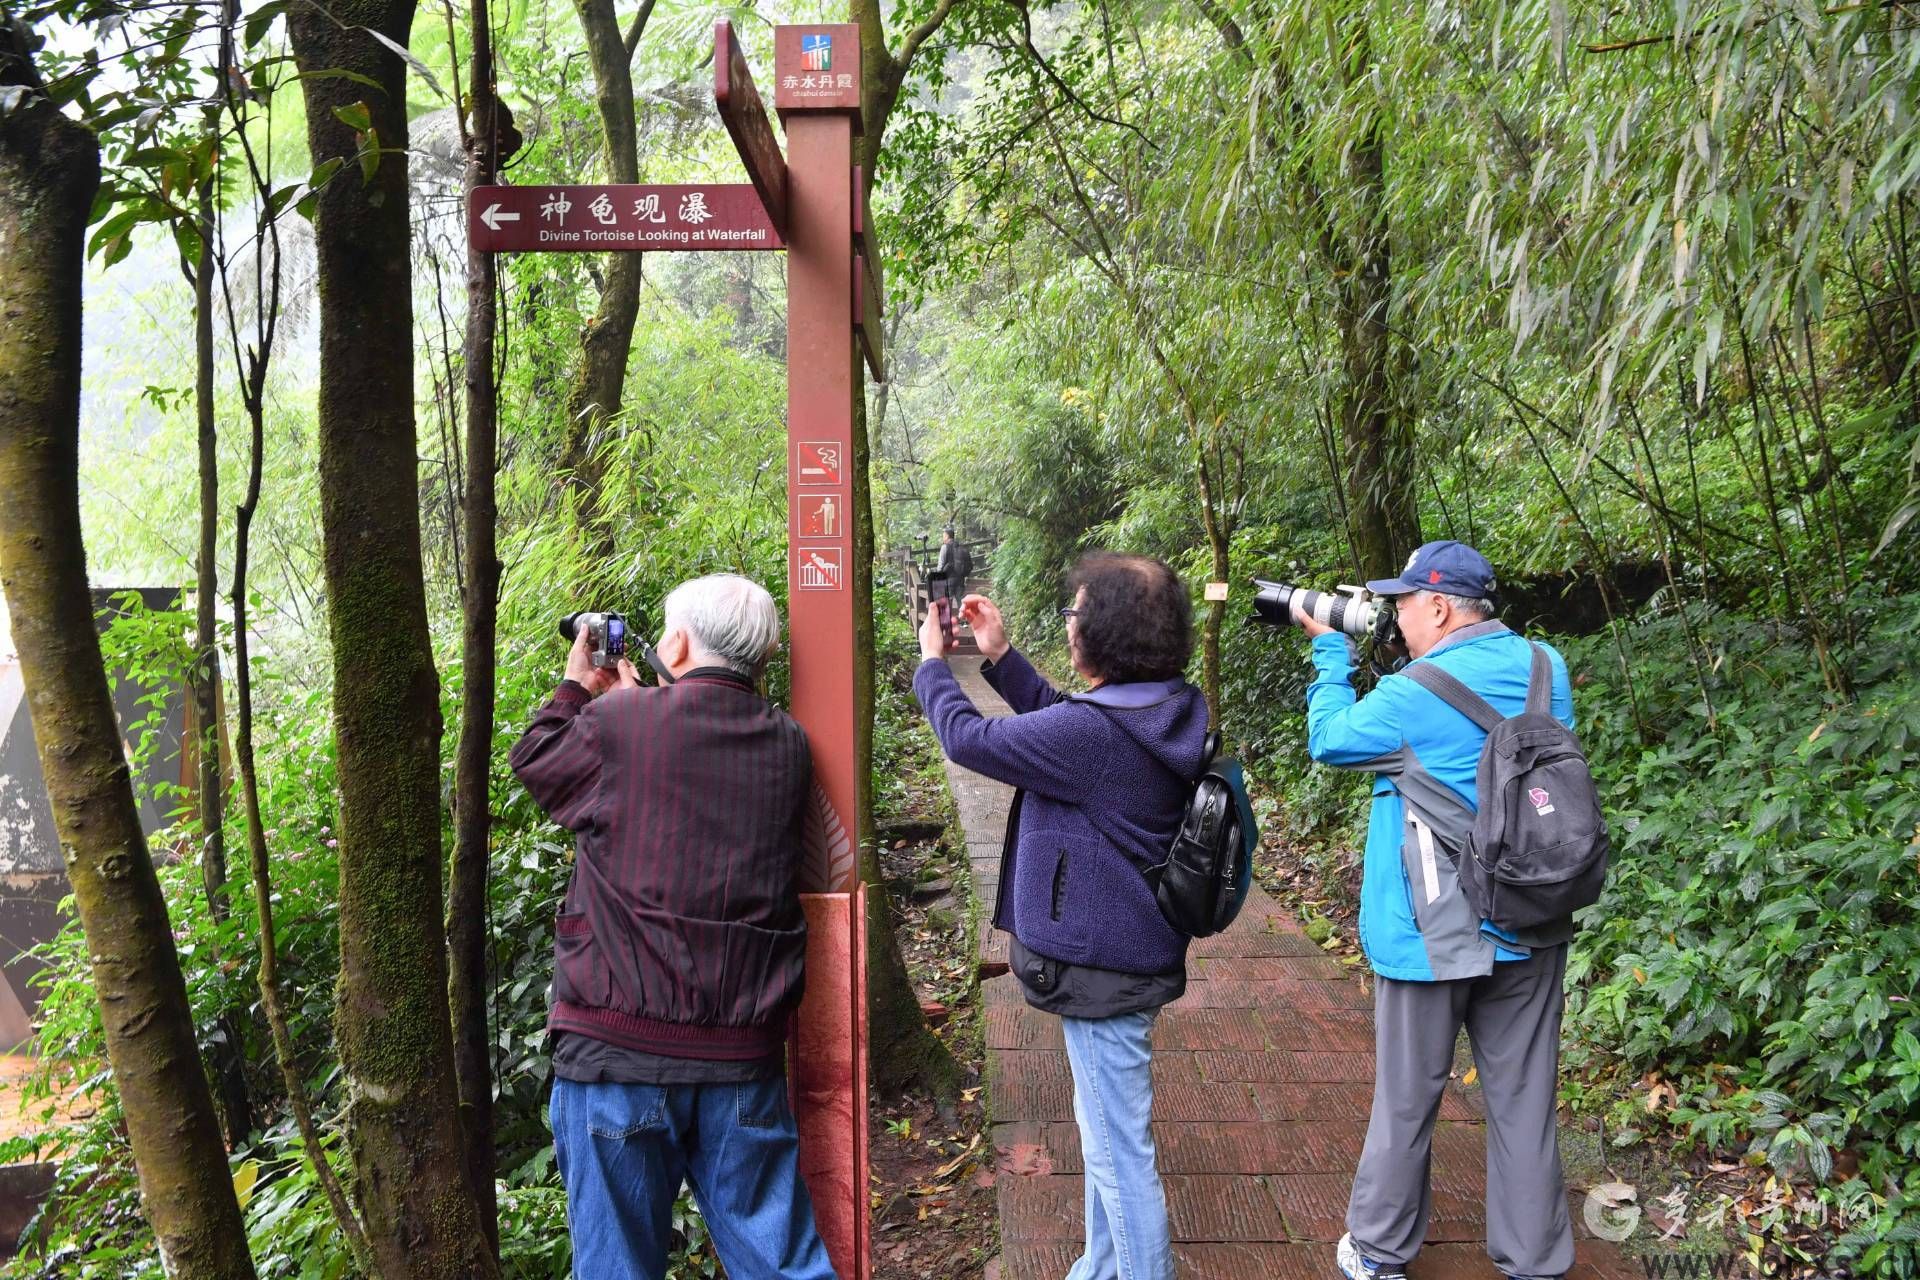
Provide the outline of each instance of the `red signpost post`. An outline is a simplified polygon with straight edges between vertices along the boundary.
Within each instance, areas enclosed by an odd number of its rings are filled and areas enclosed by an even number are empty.
[[[729,21],[715,30],[715,103],[751,179],[749,184],[492,186],[475,188],[467,214],[472,245],[493,252],[788,250],[789,618],[793,714],[808,733],[817,780],[807,835],[808,922],[807,992],[789,1042],[789,1078],[801,1135],[801,1161],[820,1227],[837,1271],[846,1280],[869,1276],[864,892],[858,882],[855,840],[863,780],[855,769],[852,435],[856,339],[876,378],[883,376],[880,330],[881,284],[861,182],[852,162],[852,137],[861,127],[858,28],[850,23],[775,27],[775,100],[789,143],[784,159]]]

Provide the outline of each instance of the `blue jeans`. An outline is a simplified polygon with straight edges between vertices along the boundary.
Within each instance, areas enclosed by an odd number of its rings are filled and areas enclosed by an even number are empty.
[[[1152,1097],[1150,1034],[1158,1009],[1098,1019],[1061,1018],[1074,1084],[1074,1104],[1085,1168],[1086,1251],[1069,1272],[1066,1280],[1173,1280],[1174,1269],[1165,1196],[1156,1167],[1156,1152],[1150,1128]]]
[[[783,1077],[746,1084],[656,1085],[554,1081],[550,1110],[558,1163],[565,1186],[575,1275],[583,1280],[659,1280],[666,1272],[672,1207],[684,1179],[689,1184],[720,1258],[731,1276],[835,1280],[816,1224],[808,1190],[799,1173],[797,1132]]]

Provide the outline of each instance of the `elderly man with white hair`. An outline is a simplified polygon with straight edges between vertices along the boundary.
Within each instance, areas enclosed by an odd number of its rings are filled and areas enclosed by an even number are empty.
[[[770,594],[744,577],[718,574],[683,583],[667,597],[657,654],[673,680],[643,687],[625,659],[614,672],[594,667],[582,627],[561,683],[509,755],[512,767],[535,801],[577,837],[577,859],[556,927],[556,965],[549,1028],[555,1061],[551,1116],[578,1277],[659,1277],[666,1271],[672,1206],[683,1179],[690,1184],[723,1263],[733,1276],[833,1277],[798,1166],[797,1134],[784,1079],[783,1032],[802,991],[806,927],[799,899],[803,808],[812,787],[809,745],[798,723],[757,693],[756,681],[779,640],[780,619]]]

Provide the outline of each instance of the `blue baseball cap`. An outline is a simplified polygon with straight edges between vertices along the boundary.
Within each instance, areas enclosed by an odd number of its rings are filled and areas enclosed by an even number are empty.
[[[1492,567],[1485,557],[1469,546],[1451,539],[1427,542],[1413,552],[1399,578],[1367,581],[1366,588],[1375,595],[1393,596],[1422,590],[1470,598],[1491,597],[1499,589]]]

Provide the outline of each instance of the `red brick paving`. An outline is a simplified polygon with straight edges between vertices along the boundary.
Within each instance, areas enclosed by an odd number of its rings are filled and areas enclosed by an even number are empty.
[[[1279,905],[1257,889],[1233,929],[1191,947],[1187,995],[1163,1012],[1155,1028],[1153,1129],[1168,1199],[1178,1273],[1185,1280],[1339,1280],[1331,1246],[1342,1234],[1352,1175],[1364,1137],[1373,1084],[1371,982],[1323,953]],[[1078,1256],[1082,1232],[1082,1159],[1072,1108],[1072,1086],[1057,1018],[1028,1009],[1007,969],[1006,939],[988,924],[1008,801],[1007,789],[949,764],[948,771],[967,837],[981,919],[980,953],[1002,1246],[998,1275],[1007,1280],[1060,1280]],[[1485,1141],[1479,1097],[1449,1087],[1433,1143],[1434,1192],[1428,1246],[1409,1268],[1411,1280],[1498,1280],[1483,1248]],[[1571,1280],[1636,1280],[1613,1246],[1581,1238]],[[969,661],[954,663],[962,684],[989,715],[1006,713]]]
[[[1183,1277],[1204,1277],[1208,1280],[1323,1280],[1335,1274],[1332,1247],[1314,1244],[1265,1243],[1178,1242],[1174,1244],[1177,1273]],[[1004,1247],[1002,1275],[1062,1277],[1078,1255],[1077,1244],[1009,1241]]]

